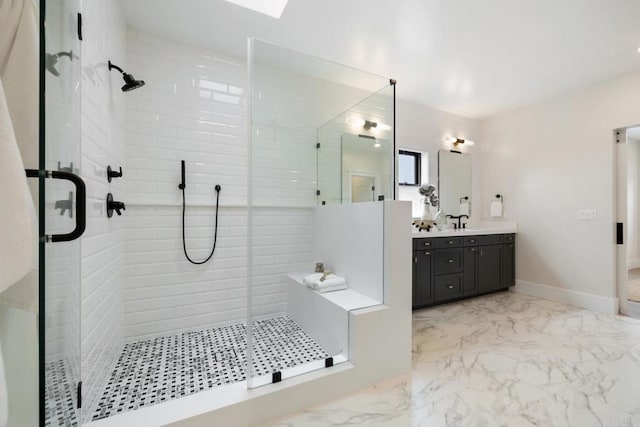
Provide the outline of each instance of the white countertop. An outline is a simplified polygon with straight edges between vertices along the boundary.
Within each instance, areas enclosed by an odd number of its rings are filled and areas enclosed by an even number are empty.
[[[447,229],[442,231],[438,231],[434,228],[429,231],[418,231],[415,227],[412,231],[412,238],[433,238],[442,237],[465,236],[481,235],[500,234],[509,234],[517,232],[515,228],[510,227],[508,228],[476,228],[453,230],[455,229]]]

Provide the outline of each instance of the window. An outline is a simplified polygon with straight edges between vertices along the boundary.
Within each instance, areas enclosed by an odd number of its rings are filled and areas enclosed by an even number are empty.
[[[421,177],[421,153],[403,150],[399,150],[398,163],[398,179],[399,185],[411,185],[416,186],[420,185]]]

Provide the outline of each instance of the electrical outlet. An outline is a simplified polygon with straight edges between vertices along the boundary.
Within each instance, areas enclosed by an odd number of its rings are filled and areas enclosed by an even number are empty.
[[[581,221],[596,221],[597,219],[597,210],[595,209],[579,209],[577,215],[577,219]]]

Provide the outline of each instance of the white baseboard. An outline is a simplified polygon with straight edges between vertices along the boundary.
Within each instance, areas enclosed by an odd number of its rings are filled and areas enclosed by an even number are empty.
[[[619,310],[619,302],[618,298],[605,297],[597,295],[540,284],[521,280],[516,280],[516,285],[510,289],[515,292],[572,305],[591,310],[611,314],[618,314]]]
[[[638,259],[629,259],[627,262],[627,266],[628,270],[639,268],[640,268],[640,258],[636,258]]]

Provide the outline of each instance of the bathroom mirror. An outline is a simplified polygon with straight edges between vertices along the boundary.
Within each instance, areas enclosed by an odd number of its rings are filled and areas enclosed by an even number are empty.
[[[438,192],[440,199],[440,208],[446,215],[459,215],[461,202],[465,201],[464,198],[468,197],[467,202],[472,202],[471,197],[472,180],[471,175],[471,158],[470,154],[440,150],[438,154]]]
[[[390,152],[392,148],[388,140],[366,135],[355,135],[344,132],[341,137],[342,147],[342,191],[343,203],[349,203],[377,201],[380,195],[386,199],[390,198],[392,185],[391,175]]]

